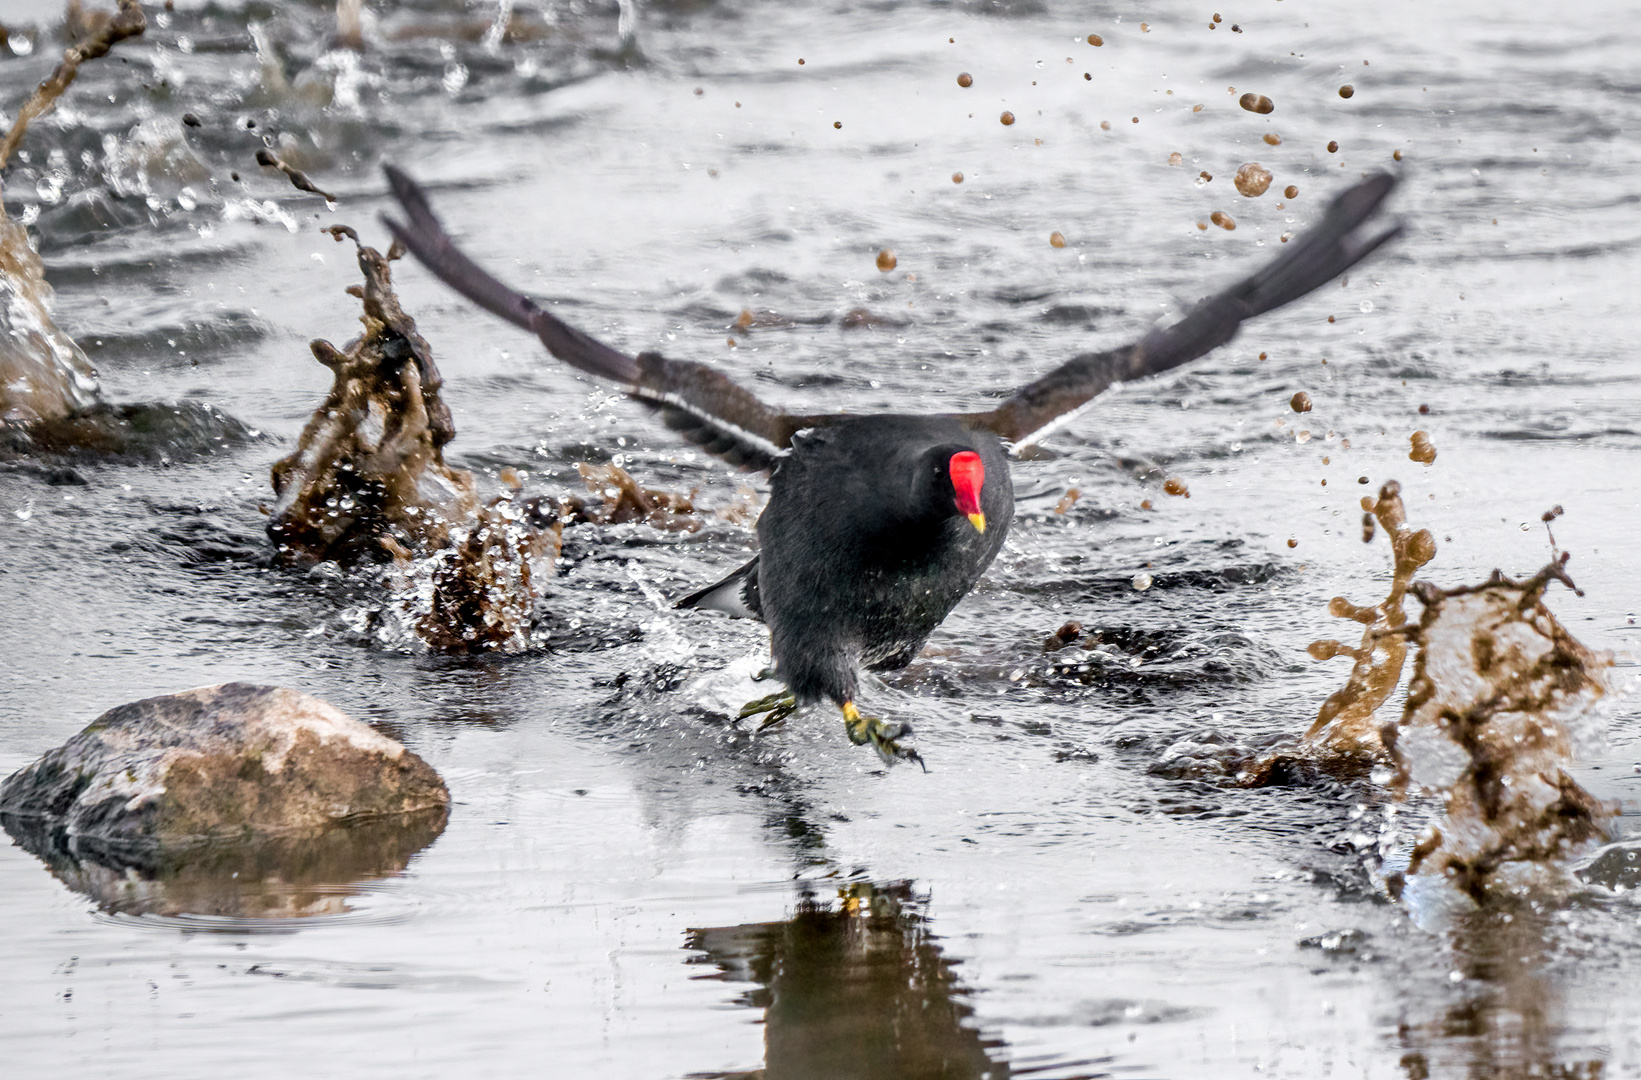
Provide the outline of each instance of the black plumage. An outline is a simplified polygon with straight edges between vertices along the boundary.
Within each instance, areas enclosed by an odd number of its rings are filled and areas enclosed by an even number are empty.
[[[771,497],[758,523],[759,555],[726,578],[680,601],[682,607],[716,608],[759,617],[769,626],[776,670],[800,703],[828,699],[843,708],[851,737],[897,753],[894,731],[856,711],[857,668],[892,669],[906,665],[998,554],[1013,515],[1006,445],[1018,450],[1072,417],[1108,386],[1175,368],[1231,339],[1243,321],[1298,299],[1356,264],[1401,231],[1399,224],[1375,230],[1369,224],[1396,182],[1389,174],[1374,174],[1335,197],[1320,222],[1294,240],[1262,270],[1200,302],[1174,323],[1158,327],[1130,346],[1073,357],[986,412],[929,416],[824,414],[795,416],[769,406],[710,367],[646,352],[632,358],[592,339],[490,276],[453,245],[416,183],[390,165],[386,174],[409,221],[386,220],[395,237],[446,283],[481,306],[536,333],[553,355],[582,371],[616,382],[686,439],[739,468],[771,471]]]

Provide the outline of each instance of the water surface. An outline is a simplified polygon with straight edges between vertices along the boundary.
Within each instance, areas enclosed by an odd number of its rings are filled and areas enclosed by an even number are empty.
[[[83,486],[1,469],[0,772],[19,768],[122,701],[235,678],[303,688],[402,739],[443,773],[455,799],[448,827],[401,872],[338,883],[320,915],[268,920],[105,913],[19,848],[0,848],[0,890],[8,925],[0,1026],[9,1075],[388,1075],[737,1076],[1620,1076],[1641,1070],[1634,893],[1576,882],[1554,902],[1422,930],[1370,881],[1387,797],[1369,784],[1240,791],[1215,769],[1225,746],[1261,747],[1301,732],[1344,673],[1302,649],[1340,631],[1325,601],[1382,596],[1388,551],[1361,543],[1358,498],[1392,477],[1441,548],[1425,575],[1447,586],[1536,569],[1550,553],[1538,516],[1552,505],[1583,596],[1549,601],[1585,643],[1629,657],[1641,371],[1632,343],[1640,31],[1628,5],[1266,3],[1240,11],[1187,5],[723,3],[645,6],[624,49],[615,5],[512,6],[541,33],[526,41],[466,40],[459,24],[495,7],[428,2],[379,11],[364,55],[329,49],[326,6],[180,2],[74,86],[4,178],[7,211],[32,222],[66,330],[85,346],[112,401],[209,403],[253,432],[142,464],[75,460]],[[708,362],[793,410],[972,408],[1078,351],[1118,343],[1260,261],[1365,170],[1398,167],[1408,235],[1367,268],[1259,324],[1185,373],[1110,396],[1015,471],[1019,515],[1005,553],[914,664],[869,693],[873,707],[911,722],[930,771],[882,768],[822,709],[755,738],[725,715],[752,695],[760,628],[661,604],[743,561],[753,538],[730,514],[689,535],[629,526],[570,530],[537,652],[462,662],[387,647],[363,630],[373,597],[346,581],[273,567],[263,529],[268,477],[330,382],[305,342],[357,332],[353,253],[318,230],[342,222],[385,247],[383,159],[426,181],[455,235],[571,321],[621,347]],[[580,488],[573,462],[614,455],[641,480],[727,511],[750,482],[674,442],[641,410],[545,359],[537,345],[400,263],[400,295],[436,351],[458,431],[450,460],[489,478],[511,466],[543,492]],[[1618,696],[1578,779],[1634,814],[1635,709]],[[52,38],[0,66],[6,110],[50,69]],[[339,199],[334,209],[253,161],[264,139]],[[1070,619],[1104,635],[1099,651],[1044,656],[1043,638]],[[1245,160],[1276,173],[1270,193],[1245,200],[1229,182]],[[1431,433],[1435,464],[1407,460],[1412,430]],[[1236,107],[1247,90],[1273,98],[1269,117]],[[8,3],[8,26],[42,18],[33,5]],[[1239,227],[1197,229],[1220,209]]]

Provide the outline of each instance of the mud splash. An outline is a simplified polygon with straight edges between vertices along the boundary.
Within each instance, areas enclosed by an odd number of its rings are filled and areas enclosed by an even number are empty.
[[[1430,827],[1413,850],[1406,873],[1436,874],[1479,903],[1493,890],[1576,855],[1605,834],[1607,820],[1618,811],[1581,788],[1564,770],[1573,752],[1573,725],[1607,692],[1601,674],[1612,658],[1585,648],[1556,620],[1541,598],[1553,580],[1574,588],[1561,559],[1519,583],[1496,571],[1484,585],[1442,591],[1422,581],[1413,586],[1425,609],[1416,632],[1419,646],[1404,712],[1389,747],[1397,769],[1392,787],[1443,793],[1445,820]]]
[[[1307,648],[1311,656],[1320,661],[1343,655],[1355,661],[1347,683],[1325,701],[1304,740],[1307,747],[1337,762],[1368,762],[1385,754],[1386,747],[1376,713],[1399,684],[1407,653],[1409,633],[1404,603],[1415,573],[1434,558],[1437,546],[1429,530],[1410,530],[1398,483],[1392,481],[1382,486],[1377,497],[1363,497],[1364,539],[1371,540],[1370,524],[1377,520],[1391,542],[1394,563],[1391,587],[1385,600],[1374,606],[1357,606],[1341,596],[1331,599],[1328,614],[1357,622],[1365,626],[1359,646],[1352,647],[1335,640],[1316,641]]]
[[[31,243],[24,225],[9,218],[0,204],[0,428],[61,419],[101,404],[95,370],[76,343],[53,322],[50,312],[53,296],[39,255]],[[33,120],[46,113],[73,82],[83,63],[106,55],[119,42],[142,34],[147,27],[143,10],[137,0],[120,0],[118,13],[98,20],[79,19],[88,35],[64,52],[63,60],[20,107],[16,119],[0,143],[0,168],[9,162]]]
[[[516,486],[483,504],[471,473],[449,467],[441,451],[456,435],[449,409],[438,394],[443,383],[431,351],[393,292],[389,265],[399,252],[383,254],[361,242],[354,230],[341,225],[328,230],[337,241],[353,240],[365,284],[347,290],[362,301],[365,332],[340,350],[322,339],[310,343],[313,356],[335,373],[332,389],[302,432],[295,451],[272,466],[272,483],[277,499],[267,529],[282,558],[298,563],[389,564],[390,600],[380,613],[377,636],[392,645],[418,642],[430,649],[455,652],[518,651],[528,648],[542,581],[558,554],[561,527],[551,506],[518,500]]]
[[[1392,586],[1385,601],[1368,608],[1334,597],[1329,613],[1364,624],[1362,642],[1355,648],[1330,640],[1314,642],[1308,651],[1319,661],[1345,654],[1356,662],[1346,684],[1324,703],[1294,758],[1268,760],[1254,771],[1253,783],[1267,782],[1300,760],[1335,774],[1373,772],[1398,794],[1423,793],[1440,797],[1444,817],[1427,827],[1408,855],[1406,869],[1386,875],[1387,888],[1398,898],[1410,877],[1441,881],[1477,902],[1545,876],[1604,836],[1616,808],[1597,800],[1567,775],[1577,723],[1607,693],[1603,673],[1613,660],[1580,644],[1556,619],[1542,599],[1552,581],[1578,591],[1567,573],[1565,552],[1530,578],[1518,582],[1497,571],[1482,585],[1443,589],[1412,577],[1436,555],[1433,536],[1409,528],[1397,483],[1362,501],[1368,519],[1382,525],[1395,553]],[[1399,685],[1410,645],[1417,651],[1400,719],[1382,724],[1375,715]],[[1410,594],[1424,607],[1418,623],[1410,623],[1403,604]]]

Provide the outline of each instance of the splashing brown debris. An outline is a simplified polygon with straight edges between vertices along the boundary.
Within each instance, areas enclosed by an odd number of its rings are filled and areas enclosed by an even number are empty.
[[[300,190],[319,195],[329,203],[334,203],[338,201],[335,196],[318,187],[305,173],[284,161],[267,148],[257,150],[255,159],[259,166],[277,169],[288,177],[294,187]]]
[[[1390,766],[1389,785],[1400,795],[1414,789],[1443,796],[1444,817],[1428,829],[1412,851],[1406,875],[1436,876],[1480,903],[1491,891],[1568,857],[1602,834],[1613,809],[1583,790],[1564,770],[1572,754],[1572,723],[1606,694],[1603,673],[1612,660],[1579,644],[1542,602],[1552,580],[1576,590],[1565,569],[1565,552],[1532,577],[1518,582],[1497,571],[1482,585],[1443,589],[1413,577],[1436,553],[1429,530],[1411,530],[1395,481],[1364,500],[1364,540],[1371,540],[1375,520],[1390,539],[1395,561],[1388,598],[1369,608],[1335,597],[1329,613],[1364,625],[1360,646],[1320,640],[1308,649],[1318,661],[1346,654],[1356,662],[1346,684],[1325,701],[1296,755],[1269,758],[1247,773],[1249,783],[1267,783],[1301,760],[1330,772],[1360,773],[1373,764]],[[1381,724],[1375,713],[1397,688],[1410,645],[1417,652],[1400,720]],[[1408,594],[1421,602],[1423,614],[1411,624],[1403,606]],[[1406,876],[1393,874],[1387,883],[1398,894]],[[1560,508],[1543,515],[1547,526]]]
[[[1371,607],[1357,606],[1343,597],[1336,597],[1329,603],[1329,614],[1359,622],[1364,628],[1360,644],[1354,648],[1334,640],[1315,641],[1308,650],[1314,659],[1324,660],[1345,654],[1356,662],[1345,686],[1326,699],[1304,740],[1331,757],[1372,758],[1385,752],[1375,714],[1398,685],[1407,652],[1407,615],[1403,604],[1414,574],[1436,555],[1435,537],[1427,530],[1412,531],[1407,522],[1398,482],[1391,481],[1382,486],[1377,497],[1362,498],[1363,511],[1382,526],[1392,546],[1394,561],[1391,589],[1385,600]]]
[[[295,452],[273,465],[272,482],[277,498],[267,530],[285,558],[303,561],[393,561],[394,613],[426,646],[450,652],[525,649],[539,591],[535,561],[558,555],[560,525],[535,504],[516,502],[513,490],[481,505],[471,474],[447,466],[441,450],[456,434],[449,410],[439,395],[442,382],[430,349],[392,290],[388,257],[361,243],[352,230],[340,225],[329,230],[337,240],[354,239],[365,284],[347,290],[363,301],[365,332],[340,350],[320,339],[310,344],[314,356],[334,372],[333,387],[300,436]]]
[[[576,468],[590,491],[602,499],[602,505],[592,506],[575,497],[564,497],[559,500],[561,518],[566,524],[577,523],[616,524],[641,523],[665,530],[693,532],[700,528],[701,522],[690,497],[655,489],[642,488],[628,472],[615,464],[599,465],[577,463]]]
[[[119,42],[142,34],[146,29],[146,19],[140,3],[135,0],[120,0],[117,12],[111,16],[81,11],[77,3],[70,6],[70,25],[83,28],[84,38],[65,50],[63,59],[19,110],[15,121],[0,144],[0,167],[9,162],[30,123],[48,110],[75,79],[82,63],[104,56]]]
[[[1507,877],[1505,869],[1530,869],[1563,859],[1605,834],[1605,822],[1617,811],[1580,787],[1564,770],[1572,751],[1571,721],[1606,694],[1602,673],[1612,660],[1583,646],[1559,623],[1541,599],[1552,580],[1577,590],[1565,570],[1565,555],[1526,580],[1516,582],[1497,571],[1481,586],[1442,590],[1420,581],[1412,589],[1426,608],[1416,631],[1419,648],[1402,718],[1386,735],[1397,771],[1391,785],[1399,791],[1412,787],[1445,794],[1445,818],[1428,829],[1413,851],[1407,872],[1437,874],[1479,903]]]

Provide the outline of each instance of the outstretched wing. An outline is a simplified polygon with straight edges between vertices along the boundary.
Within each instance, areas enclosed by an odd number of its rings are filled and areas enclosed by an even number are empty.
[[[1243,321],[1301,298],[1356,264],[1402,231],[1399,223],[1374,233],[1366,225],[1397,183],[1394,177],[1381,171],[1335,197],[1321,221],[1296,239],[1278,258],[1257,273],[1195,305],[1181,320],[1152,330],[1138,342],[1118,349],[1080,355],[1017,391],[993,411],[963,417],[967,424],[993,432],[1018,447],[1033,443],[1074,416],[1096,396],[1115,383],[1139,379],[1177,367],[1232,339]]]
[[[789,447],[796,431],[826,423],[828,417],[796,417],[775,410],[713,369],[697,363],[669,360],[653,352],[630,357],[573,328],[534,302],[496,279],[458,249],[433,213],[423,189],[400,170],[390,165],[383,167],[409,222],[382,217],[396,239],[445,283],[480,306],[536,334],[554,356],[581,371],[613,381],[630,395],[658,412],[665,424],[708,452],[739,468],[768,470]]]

